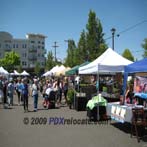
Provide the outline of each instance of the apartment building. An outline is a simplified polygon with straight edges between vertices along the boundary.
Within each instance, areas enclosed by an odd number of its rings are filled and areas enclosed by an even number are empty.
[[[13,38],[13,37],[10,33],[6,32],[0,32],[0,58],[3,58],[5,54],[5,52],[9,52],[13,50],[18,53],[20,57],[21,63],[23,69],[33,69],[38,61],[38,64],[39,62],[41,68],[44,68],[45,66],[45,56],[46,52],[45,45],[45,38],[47,37],[41,34],[35,34],[31,33],[27,34],[25,39],[19,39]]]

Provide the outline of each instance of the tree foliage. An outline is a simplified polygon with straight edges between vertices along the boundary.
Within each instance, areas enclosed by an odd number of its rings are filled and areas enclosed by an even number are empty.
[[[39,75],[41,71],[40,63],[38,62],[36,62],[35,66],[34,71],[37,76],[39,76]]]
[[[134,61],[134,57],[129,49],[125,49],[122,55],[122,56],[131,61]]]
[[[52,51],[49,51],[47,56],[46,65],[46,70],[49,70],[55,66],[54,56],[53,55]]]
[[[88,22],[86,26],[86,31],[84,30],[81,32],[79,42],[78,40],[77,48],[74,40],[69,40],[68,43],[67,56],[65,60],[65,65],[68,66],[72,67],[76,65],[79,65],[85,62],[86,61],[91,61],[95,59],[99,56],[107,49],[107,45],[106,45],[104,40],[103,37],[104,35],[102,26],[100,21],[96,16],[95,12],[90,10],[89,15]]]
[[[144,41],[145,42],[141,44],[144,49],[144,53],[143,56],[144,58],[147,57],[147,38],[145,38]]]
[[[23,70],[22,65],[20,64],[17,69],[20,74]]]
[[[6,68],[7,70],[12,71],[19,65],[20,65],[20,58],[18,54],[16,52],[12,51],[10,52],[6,52],[4,58],[0,59],[0,65]]]
[[[78,58],[78,64],[81,64],[88,60],[88,53],[86,47],[86,34],[84,30],[81,32],[80,38],[78,43],[77,54],[79,55]]]
[[[86,39],[86,44],[87,42],[86,46],[88,54],[90,61],[94,60],[95,59],[99,56],[106,50],[107,46],[105,43],[104,39],[103,38],[104,36],[103,29],[102,25],[100,21],[96,16],[96,13],[94,11],[90,10],[89,15],[88,22],[86,26],[87,30]]]
[[[76,62],[77,57],[76,59],[77,52],[76,45],[74,41],[75,40],[68,40],[68,47],[67,52],[67,56],[65,60],[65,65],[71,67],[75,66],[76,64],[77,66],[77,60]]]

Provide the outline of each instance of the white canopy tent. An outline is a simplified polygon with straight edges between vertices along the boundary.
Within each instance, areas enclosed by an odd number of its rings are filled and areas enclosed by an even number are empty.
[[[128,65],[134,62],[130,61],[127,59],[123,57],[114,51],[110,48],[108,48],[104,53],[92,62],[86,65],[79,68],[79,74],[91,74],[104,73],[108,73],[112,72],[113,73],[120,72],[124,72],[124,66]]]
[[[59,66],[57,65],[55,66],[50,70],[43,74],[44,77],[45,75],[45,77],[53,75],[56,71],[57,73],[57,71],[59,68]]]
[[[62,68],[61,66],[60,68],[55,74],[56,76],[65,75],[65,72],[69,70],[70,69],[72,68],[68,67],[65,67],[62,65],[61,64]]]
[[[2,67],[0,67],[0,74],[4,75],[8,75],[9,74],[8,71],[7,71]]]
[[[59,66],[57,65],[51,69],[50,72],[54,74],[56,72],[59,70]]]
[[[25,70],[19,75],[25,76],[29,76],[30,74],[25,71]]]
[[[15,70],[14,71],[14,75],[19,76],[21,74]]]
[[[51,75],[51,73],[52,72],[48,71],[41,76],[46,76],[44,77]]]
[[[55,66],[50,70],[43,74],[43,76],[47,76],[56,75],[56,73],[60,73],[61,71],[65,70],[65,67],[63,65],[59,66],[57,65]]]

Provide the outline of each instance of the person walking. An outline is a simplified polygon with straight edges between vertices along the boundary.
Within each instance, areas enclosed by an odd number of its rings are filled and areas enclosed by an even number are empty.
[[[3,78],[0,74],[0,101],[4,106],[4,97],[3,86],[4,88],[3,83]]]
[[[48,89],[49,85],[49,80],[46,80],[46,81],[43,87],[43,93],[42,91],[43,95],[43,106],[45,109],[48,105],[48,95],[46,95],[46,90]]]
[[[21,89],[22,91],[21,86],[22,86],[21,79],[18,79],[17,83],[16,84],[16,91],[18,99],[18,105],[20,105],[21,97]]]
[[[29,93],[27,81],[27,78],[23,78],[25,79],[22,79],[21,91],[21,95],[23,100],[24,110],[24,112],[28,112],[28,101]]]
[[[38,94],[39,88],[37,79],[34,79],[34,84],[32,86],[32,94],[34,101],[34,112],[36,112],[38,107]]]
[[[68,86],[68,79],[65,79],[64,83],[63,84],[63,89],[65,101],[65,104],[67,104],[67,98]]]
[[[63,86],[62,82],[58,77],[56,86],[57,88],[57,93],[56,94],[57,98],[57,102],[58,108],[61,104],[62,96],[62,90]]]
[[[7,91],[8,101],[8,106],[12,105],[13,107],[13,96],[15,88],[14,89],[13,79],[10,79],[9,83],[7,87]]]

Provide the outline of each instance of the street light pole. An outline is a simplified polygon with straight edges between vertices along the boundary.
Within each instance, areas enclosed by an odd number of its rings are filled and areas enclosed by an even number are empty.
[[[114,51],[114,38],[116,29],[114,28],[111,29],[112,35],[112,48]]]

